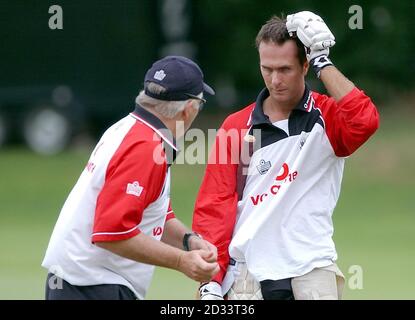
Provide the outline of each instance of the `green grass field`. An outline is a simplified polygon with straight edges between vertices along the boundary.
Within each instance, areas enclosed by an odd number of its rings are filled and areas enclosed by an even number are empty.
[[[415,160],[413,115],[399,117],[382,117],[382,126],[374,138],[347,161],[341,197],[334,214],[335,230],[335,240],[339,256],[338,263],[346,277],[345,299],[415,299],[414,281],[415,259],[414,251],[415,237],[415,205],[413,199],[415,187]],[[12,149],[0,150],[0,299],[43,299],[45,272],[40,266],[47,244],[61,206],[84,166],[90,151],[69,151],[53,157],[44,157],[32,154],[24,149]],[[173,169],[172,202],[176,215],[189,225],[194,201],[203,173],[203,166],[175,165]],[[197,284],[176,272],[157,268],[147,299],[193,299]],[[353,282],[353,266],[361,266],[363,273],[362,289],[350,289],[347,282]]]

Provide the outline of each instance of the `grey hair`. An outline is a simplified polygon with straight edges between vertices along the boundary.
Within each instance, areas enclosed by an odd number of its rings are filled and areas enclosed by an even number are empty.
[[[166,118],[171,119],[175,117],[179,113],[184,110],[185,107],[188,100],[182,101],[170,101],[160,100],[149,96],[145,94],[143,89],[136,98],[136,103],[145,108],[155,110],[159,114]],[[157,94],[165,92],[167,90],[162,86],[152,82],[146,83],[146,89],[152,93]],[[201,99],[203,95],[202,93],[198,95]]]

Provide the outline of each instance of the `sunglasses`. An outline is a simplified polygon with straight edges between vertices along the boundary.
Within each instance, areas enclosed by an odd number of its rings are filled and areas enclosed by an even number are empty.
[[[204,105],[207,101],[208,100],[199,97],[195,95],[190,94],[186,94],[187,96],[191,98],[199,101],[199,112],[203,109]]]

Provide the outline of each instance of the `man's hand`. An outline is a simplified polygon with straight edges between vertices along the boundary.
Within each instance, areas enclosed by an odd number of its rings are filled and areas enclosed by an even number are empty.
[[[304,11],[287,16],[287,23],[286,23],[288,32],[292,35],[296,34],[305,47],[309,49],[309,53],[308,57],[309,61],[321,55],[329,56],[329,48],[335,46],[335,38],[334,36],[321,17],[309,11]]]
[[[216,261],[213,257],[214,253],[209,251],[201,250],[194,250],[190,251],[183,251],[178,260],[177,263],[176,269],[192,279],[199,282],[207,282],[211,280],[219,271],[219,266]]]
[[[204,283],[202,284],[199,289],[200,300],[224,300],[222,295],[222,291],[221,287],[218,282],[210,281],[212,282]]]
[[[286,25],[289,33],[292,37],[297,36],[306,48],[307,58],[319,78],[321,69],[333,63],[328,59],[329,49],[335,45],[335,37],[325,23],[321,17],[309,11],[302,11],[288,16]]]
[[[212,253],[212,257],[210,258],[212,259],[207,262],[216,262],[217,260],[217,250],[216,246],[215,246],[208,241],[203,239],[196,236],[193,236],[189,238],[189,244],[190,250],[204,250]]]

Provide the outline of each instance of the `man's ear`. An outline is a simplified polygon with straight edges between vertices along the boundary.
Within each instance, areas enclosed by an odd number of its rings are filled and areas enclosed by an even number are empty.
[[[303,66],[303,72],[304,76],[306,76],[308,72],[309,68],[309,62],[307,61],[306,60]]]
[[[191,116],[192,112],[193,105],[193,100],[188,100],[182,112],[182,119],[185,120],[186,120]]]

